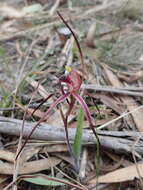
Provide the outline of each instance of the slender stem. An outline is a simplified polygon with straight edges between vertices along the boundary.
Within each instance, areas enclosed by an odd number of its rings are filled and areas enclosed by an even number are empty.
[[[64,24],[65,24],[72,34],[74,38],[79,51],[80,57],[81,58],[82,70],[83,74],[85,74],[85,66],[84,62],[83,55],[80,44],[73,30],[72,29],[63,17],[60,13],[61,12],[57,11],[58,16],[60,17]]]

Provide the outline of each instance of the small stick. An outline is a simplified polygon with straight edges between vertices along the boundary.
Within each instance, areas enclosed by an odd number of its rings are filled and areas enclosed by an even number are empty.
[[[143,133],[134,131],[109,131],[105,130],[99,131],[97,130],[99,137],[101,146],[111,150],[114,150],[118,152],[127,153],[132,153],[132,148],[134,140],[141,136]],[[65,131],[63,127],[58,126],[54,126],[54,127],[45,123],[46,124],[43,123],[37,128],[31,136],[30,139],[34,139],[42,141],[47,141],[47,140],[53,144],[60,143],[64,143],[66,142]],[[22,120],[15,119],[3,117],[0,117],[0,133],[5,134],[16,136],[20,136],[20,132],[22,127]],[[83,144],[96,144],[97,142],[94,135],[91,131],[92,130],[83,129]],[[27,122],[25,122],[25,126],[23,134],[23,138],[27,138],[35,123]],[[134,146],[134,152],[135,150],[138,154],[142,154],[143,150],[143,139],[142,137],[136,146]],[[72,128],[68,128],[69,138],[71,144],[74,140],[75,133],[76,129]],[[55,136],[55,132],[56,130],[56,134]]]
[[[93,90],[97,91],[106,92],[119,94],[126,95],[134,96],[143,97],[143,93],[141,92],[137,92],[133,91],[134,89],[131,91],[130,91],[127,89],[125,87],[125,90],[123,86],[123,88],[115,88],[111,86],[101,86],[84,84],[84,85],[81,86],[81,88],[89,90]],[[135,90],[137,90],[136,88]]]

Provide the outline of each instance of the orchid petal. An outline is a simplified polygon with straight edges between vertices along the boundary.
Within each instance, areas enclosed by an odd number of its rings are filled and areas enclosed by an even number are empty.
[[[29,139],[36,128],[39,124],[45,120],[45,118],[48,119],[46,117],[52,110],[53,109],[60,103],[64,101],[70,94],[71,93],[67,93],[63,95],[58,98],[49,108],[45,113],[43,117],[39,120],[32,130],[27,139]]]
[[[92,119],[90,111],[88,107],[83,98],[79,95],[75,93],[72,93],[72,94],[74,97],[80,104],[85,112],[85,115],[90,125],[92,125]]]
[[[79,95],[75,93],[72,93],[72,94],[77,101],[78,101],[85,112],[85,115],[89,123],[89,125],[99,144],[100,144],[100,142],[97,134],[93,124],[92,121],[92,119],[90,111],[88,107],[83,98]],[[99,155],[99,148],[97,145],[97,151]]]
[[[70,95],[70,92],[66,93],[59,97],[58,99],[49,107],[49,109],[45,112],[45,114],[44,114],[43,119],[46,118],[47,115],[52,111],[52,109],[54,109],[58,104],[64,101],[68,98],[69,95]],[[42,119],[42,118],[41,119]],[[40,121],[40,120],[39,120]],[[42,121],[43,121],[43,120]],[[39,122],[38,122],[39,123]],[[41,122],[40,123],[41,123]]]
[[[69,92],[59,97],[49,108],[45,113],[44,115],[37,123],[33,128],[28,136],[25,141],[20,150],[16,156],[16,160],[17,159],[22,150],[26,144],[33,133],[39,124],[42,123],[46,118],[47,120],[46,116],[60,103],[64,101],[68,98],[69,95],[70,97],[71,93]]]

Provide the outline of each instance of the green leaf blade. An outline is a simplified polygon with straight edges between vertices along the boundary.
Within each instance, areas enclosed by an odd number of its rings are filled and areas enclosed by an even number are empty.
[[[41,176],[42,177],[39,176],[37,177],[30,177],[32,178],[28,177],[29,178],[24,178],[24,181],[35,184],[39,185],[50,186],[60,186],[65,185],[65,184],[61,182],[55,181],[54,180],[55,179],[57,179],[52,177],[50,178],[53,179],[53,180],[52,180],[48,179],[45,178]]]
[[[84,111],[81,109],[78,116],[77,123],[76,133],[73,146],[73,151],[75,156],[77,160],[78,162],[80,157],[81,152],[82,140],[82,135],[83,131],[82,128],[83,130],[84,115]]]

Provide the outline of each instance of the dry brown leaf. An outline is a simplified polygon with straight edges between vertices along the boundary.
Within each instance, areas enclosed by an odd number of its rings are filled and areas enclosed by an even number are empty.
[[[55,157],[51,157],[47,159],[42,159],[34,161],[23,163],[25,164],[20,165],[20,169],[19,174],[28,174],[38,172],[44,170],[46,170],[50,168],[55,166],[61,162],[61,159]],[[12,175],[13,173],[13,169],[14,165],[13,164],[5,163],[0,163],[0,173],[3,174]]]
[[[142,112],[143,114],[143,108],[138,110],[137,111],[132,113],[132,116],[136,125],[136,126],[140,132],[143,132],[143,117]],[[121,98],[124,103],[127,107],[129,111],[133,111],[135,109],[139,106],[136,102],[132,97],[125,96],[121,96]],[[104,67],[106,73],[111,84],[116,87],[121,87],[123,86],[121,82],[120,82],[115,74],[113,74],[113,72],[108,69]]]
[[[133,75],[129,76],[127,76],[122,74],[118,74],[118,77],[122,80],[126,81],[128,83],[132,83],[142,78],[143,76],[143,71],[141,70],[139,71]]]
[[[4,189],[5,186],[9,184],[6,183],[9,181],[7,181],[9,177],[9,176],[4,175],[0,175],[0,188],[1,190]]]
[[[139,164],[135,165],[137,164],[135,164],[131,166],[125,168],[117,169],[117,170],[106,174],[98,177],[98,181],[97,178],[95,178],[89,181],[90,184],[96,184],[97,180],[99,184],[100,183],[116,183],[128,181],[134,180],[134,178],[139,178],[139,175],[140,174],[141,177],[143,177],[143,163]],[[138,174],[137,170],[137,166],[139,171],[139,174]]]
[[[65,154],[53,153],[53,155],[69,163],[74,166],[74,163],[72,157]]]
[[[121,156],[116,154],[117,153],[113,153],[106,151],[104,151],[109,158],[111,159],[115,162],[120,162],[121,158]],[[126,167],[131,166],[133,163],[130,161],[124,158],[122,164],[121,162],[121,166]]]
[[[26,150],[24,150],[24,151],[21,155],[20,162],[23,163],[27,161],[35,155],[38,154],[39,150],[40,152],[41,147],[33,147],[35,146],[31,147]]]
[[[31,108],[28,108],[24,106],[22,104],[16,103],[17,106],[20,107],[23,111],[27,111],[27,113],[29,113],[30,116],[32,114],[34,116],[38,117],[38,118],[42,118],[45,114],[45,113],[39,110],[37,110],[34,112],[34,109]],[[33,113],[33,114],[32,113]]]
[[[102,166],[101,165],[100,171],[106,172],[104,171],[109,172],[110,172],[115,170],[119,168],[120,168],[120,167],[124,161],[122,158],[121,158],[119,162],[113,164],[109,164],[105,166],[106,165]]]
[[[8,5],[5,3],[0,3],[0,16],[3,18],[14,19],[21,18],[27,15],[28,14],[29,14],[41,11],[42,10],[42,6],[41,5],[37,3],[38,4],[34,4],[27,6],[23,7],[22,9],[18,9],[12,6]]]
[[[113,115],[106,117],[107,118],[99,119],[96,118],[95,122],[95,126],[101,126],[110,121],[116,118],[116,116],[111,116]],[[76,128],[77,127],[77,123],[78,122],[74,121],[70,123],[68,127],[71,128]],[[88,121],[84,121],[84,125],[83,128],[91,128],[89,126],[89,122]]]
[[[125,110],[121,107],[119,106],[117,101],[110,96],[108,95],[97,93],[96,94],[94,97],[100,98],[101,101],[107,106],[111,108],[115,111],[120,114],[124,112]]]
[[[14,162],[15,158],[15,154],[12,152],[5,150],[1,150],[0,148],[0,159],[5,160],[9,162]]]
[[[46,98],[50,95],[49,94],[41,84],[38,84],[38,82],[28,77],[27,76],[26,80],[28,83],[36,89],[38,86],[38,91],[40,95],[44,98]]]
[[[92,23],[89,29],[86,39],[86,43],[88,47],[95,48],[95,41],[94,37],[96,29],[96,23]]]
[[[15,26],[16,22],[15,20],[11,20],[3,22],[0,26],[1,28],[0,32],[1,34],[10,32],[11,33],[17,32],[18,30],[19,29]]]
[[[22,12],[19,10],[18,10],[15,8],[11,6],[4,4],[0,4],[0,16],[2,16],[4,18],[10,18],[8,19],[16,18],[20,18],[24,16],[23,12]]]
[[[51,144],[46,146],[45,146],[42,151],[39,152],[49,152],[47,153],[56,152],[67,152],[68,150],[67,145],[63,144],[52,144],[54,145]]]
[[[39,110],[37,110],[34,112],[35,109],[32,109],[32,108],[28,108],[27,111],[29,113],[39,118],[41,118],[46,114],[43,112]],[[34,112],[34,113],[33,112]],[[33,113],[33,114],[32,113]]]
[[[63,126],[63,121],[61,116],[60,111],[56,110],[52,115],[51,113],[50,118],[48,114],[48,117],[46,119],[48,122],[49,123],[54,126],[59,126],[59,127]],[[71,122],[75,117],[75,115],[71,113],[68,118],[68,124],[72,123]],[[64,115],[66,115],[67,109],[67,107],[66,106],[62,104],[61,107],[62,110]]]
[[[56,111],[49,116],[49,114],[46,118],[46,119],[50,125],[51,124],[53,126],[59,126],[59,127],[63,125],[63,123],[59,110],[56,110]]]

